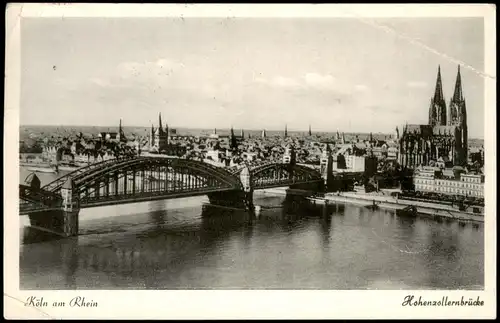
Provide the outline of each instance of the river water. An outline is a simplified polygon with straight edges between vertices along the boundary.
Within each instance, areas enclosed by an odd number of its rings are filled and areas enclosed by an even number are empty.
[[[372,210],[350,205],[336,205],[325,210],[320,207],[300,213],[286,211],[282,204],[284,197],[268,195],[257,192],[254,203],[262,207],[258,218],[253,218],[243,212],[203,206],[209,200],[205,197],[198,197],[84,209],[80,210],[80,235],[74,238],[55,239],[28,227],[29,219],[21,216],[20,289],[292,289],[484,289],[484,224],[459,223],[453,220],[414,219],[396,216],[393,211]],[[57,176],[52,174],[38,174],[44,185]],[[29,173],[22,168],[20,177],[22,183]]]

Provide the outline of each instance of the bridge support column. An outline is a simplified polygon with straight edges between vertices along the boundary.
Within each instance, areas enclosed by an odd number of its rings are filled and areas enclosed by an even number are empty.
[[[208,194],[209,199],[211,204],[215,206],[219,206],[231,208],[236,209],[243,209],[241,210],[247,209],[247,204],[245,198],[247,197],[244,191],[236,191],[215,192]]]
[[[243,196],[244,202],[246,206],[246,209],[253,213],[254,209],[253,198],[254,187],[254,183],[252,174],[249,169],[247,165],[241,172],[240,175],[240,180],[242,184],[243,188]]]
[[[72,211],[61,211],[63,212],[62,217],[63,215],[63,233],[65,237],[76,236],[78,235],[79,229],[79,210],[74,210]]]
[[[79,224],[79,209],[74,209],[71,211],[66,211],[61,209],[59,210],[42,211],[29,214],[30,226],[35,229],[60,236],[67,237],[75,236],[78,234]]]
[[[62,232],[65,237],[75,236],[78,235],[79,227],[79,209],[78,196],[74,194],[74,184],[71,178],[68,179],[61,189],[61,195],[63,199],[62,218]]]

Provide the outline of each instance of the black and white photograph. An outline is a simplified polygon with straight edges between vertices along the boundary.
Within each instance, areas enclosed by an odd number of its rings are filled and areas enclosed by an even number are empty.
[[[497,265],[484,259],[493,251],[486,233],[496,227],[494,205],[487,186],[496,188],[494,129],[488,121],[497,103],[487,98],[487,84],[496,83],[495,69],[490,68],[488,46],[487,25],[482,15],[344,16],[228,15],[78,16],[45,16],[41,13],[19,19],[19,63],[18,105],[12,155],[3,155],[12,161],[10,191],[17,214],[5,214],[16,223],[9,226],[16,235],[13,258],[19,261],[15,271],[25,306],[39,308],[49,314],[57,305],[93,308],[106,301],[74,292],[215,290],[310,291],[408,291],[392,306],[421,305],[417,291],[442,291],[427,299],[441,301],[453,313],[453,306],[478,306],[489,283],[485,273]],[[60,301],[43,295],[42,291],[66,291],[75,296]],[[445,296],[454,291],[475,292],[464,296]]]

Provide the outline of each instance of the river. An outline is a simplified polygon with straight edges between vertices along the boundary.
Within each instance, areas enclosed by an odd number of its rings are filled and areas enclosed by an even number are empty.
[[[432,219],[399,217],[389,210],[372,210],[350,205],[337,205],[325,210],[320,208],[301,213],[287,212],[282,205],[284,198],[257,192],[254,202],[263,208],[256,219],[243,212],[203,206],[208,200],[206,196],[85,209],[80,210],[80,230],[78,238],[55,239],[28,227],[29,219],[21,216],[20,281],[21,289],[297,289],[450,289],[482,290],[484,286],[484,224],[465,224],[452,220],[437,221]],[[43,185],[56,178],[55,174],[38,174]],[[28,173],[22,168],[20,178],[23,183]]]

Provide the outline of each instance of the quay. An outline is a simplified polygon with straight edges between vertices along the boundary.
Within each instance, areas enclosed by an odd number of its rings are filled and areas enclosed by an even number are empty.
[[[336,193],[328,193],[323,197],[310,197],[307,199],[316,204],[325,204],[329,202],[358,205],[368,207],[374,204],[381,209],[401,210],[408,206],[413,206],[417,208],[418,215],[442,218],[449,218],[458,220],[484,223],[484,214],[476,214],[471,212],[459,211],[448,205],[426,202],[398,199],[391,196],[384,196],[369,194],[358,192],[340,192]]]

